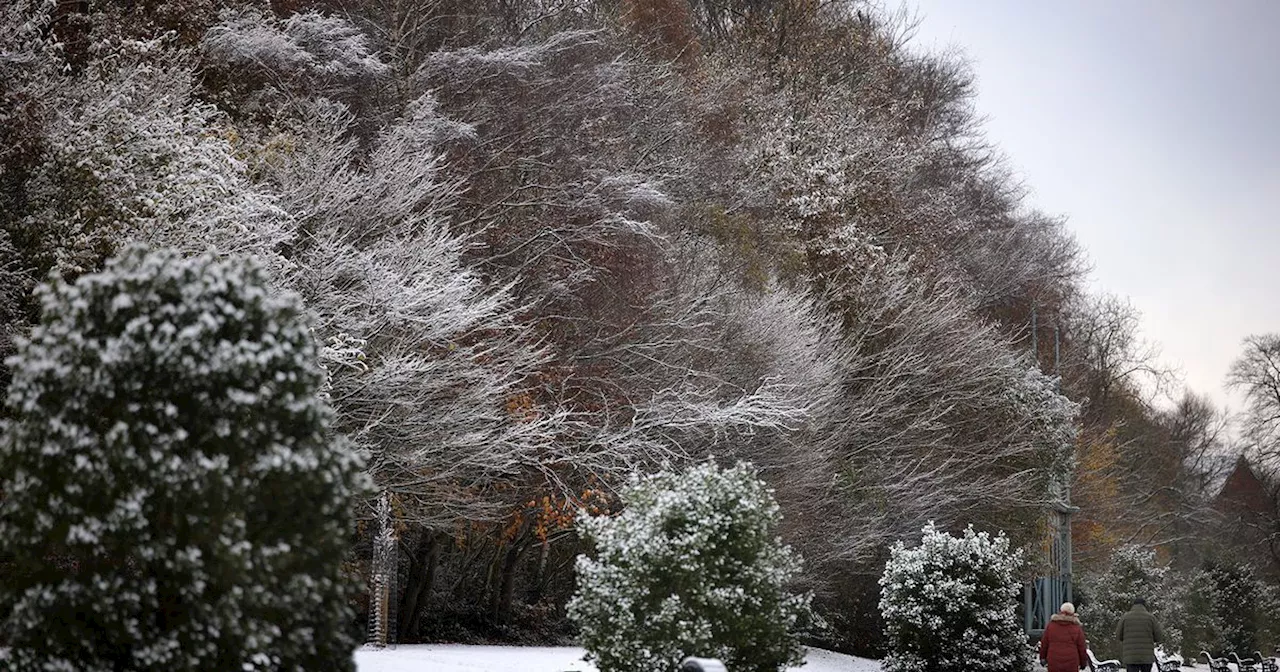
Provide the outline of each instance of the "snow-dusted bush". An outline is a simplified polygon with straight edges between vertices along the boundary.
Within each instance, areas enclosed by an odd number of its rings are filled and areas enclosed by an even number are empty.
[[[1157,615],[1167,634],[1170,629],[1165,623],[1171,622],[1182,631],[1181,651],[1185,657],[1193,657],[1206,650],[1220,656],[1235,652],[1242,656],[1258,651],[1271,651],[1280,641],[1280,589],[1265,580],[1245,563],[1217,560],[1183,576],[1175,577],[1177,603],[1174,609]]]
[[[1263,618],[1260,607],[1265,590],[1265,585],[1248,564],[1227,561],[1211,562],[1203,570],[1209,591],[1215,638],[1208,643],[1208,649],[1221,656],[1233,652],[1243,657],[1259,648],[1258,634]]]
[[[133,247],[97,273],[41,287],[42,321],[19,346],[8,402],[12,417],[0,442],[0,554],[14,557],[16,569],[0,590],[11,613],[4,626],[12,657],[9,669],[162,671],[231,670],[353,670],[350,595],[341,567],[352,523],[350,503],[361,483],[360,464],[344,442],[329,434],[330,411],[317,395],[322,382],[312,337],[295,298],[270,292],[263,271],[254,263],[177,256]]]
[[[709,462],[680,473],[664,471],[652,476],[633,478],[620,494],[626,508],[617,516],[583,518],[579,529],[596,544],[598,558],[578,557],[578,591],[568,605],[568,613],[581,629],[581,642],[602,672],[645,672],[674,669],[688,654],[721,658],[731,670],[775,671],[800,662],[803,654],[797,635],[797,623],[808,611],[808,597],[787,592],[786,583],[799,572],[799,560],[775,535],[780,513],[769,489],[745,463],[724,471]]]
[[[1180,598],[1176,579],[1165,566],[1157,562],[1154,550],[1134,545],[1126,545],[1118,548],[1112,555],[1107,570],[1095,577],[1084,577],[1082,585],[1086,599],[1079,612],[1092,649],[1101,657],[1119,657],[1121,650],[1114,637],[1115,629],[1120,619],[1131,607],[1135,598],[1144,598],[1150,611],[1161,623],[1165,637],[1164,648],[1170,651],[1179,651],[1182,637],[1180,624],[1175,617],[1185,612],[1176,605]]]
[[[957,672],[1027,670],[1031,665],[1030,652],[1015,611],[1020,585],[1015,573],[1021,562],[1021,552],[1013,550],[1003,532],[994,537],[968,527],[960,537],[951,536],[930,523],[924,527],[921,545],[910,549],[901,541],[893,546],[880,583],[882,587],[880,607],[884,621],[885,645],[889,652],[883,663],[887,672]]]

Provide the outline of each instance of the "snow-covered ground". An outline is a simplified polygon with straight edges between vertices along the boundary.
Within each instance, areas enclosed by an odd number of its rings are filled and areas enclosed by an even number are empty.
[[[361,648],[355,655],[358,672],[595,672],[595,667],[583,661],[583,649],[575,647],[528,647],[439,644],[435,645],[411,645],[385,649]],[[804,672],[882,672],[878,661],[859,658],[820,649],[810,649],[804,666],[798,669]]]

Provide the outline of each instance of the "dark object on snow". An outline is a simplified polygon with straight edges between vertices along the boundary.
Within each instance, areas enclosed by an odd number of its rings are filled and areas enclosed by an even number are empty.
[[[727,672],[726,667],[719,660],[706,658],[688,657],[682,661],[680,668],[680,672]]]
[[[1260,662],[1262,672],[1280,672],[1280,665],[1278,665],[1275,657],[1264,657],[1260,651],[1255,651],[1255,656]]]

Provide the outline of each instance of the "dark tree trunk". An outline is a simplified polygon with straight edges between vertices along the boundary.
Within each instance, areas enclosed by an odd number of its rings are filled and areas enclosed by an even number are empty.
[[[407,582],[399,612],[398,634],[400,643],[418,636],[423,613],[425,612],[435,582],[441,546],[436,534],[428,531],[423,533],[410,555],[410,565]]]
[[[510,619],[513,601],[516,571],[523,548],[522,544],[512,543],[506,552],[503,558],[500,576],[500,586],[494,604],[492,615],[495,620],[501,622],[506,622]]]

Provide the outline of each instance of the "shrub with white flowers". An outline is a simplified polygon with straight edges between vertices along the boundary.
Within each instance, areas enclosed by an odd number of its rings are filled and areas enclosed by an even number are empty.
[[[597,558],[578,557],[578,591],[568,605],[568,613],[581,629],[581,642],[601,672],[650,672],[674,670],[687,655],[720,658],[731,671],[774,672],[804,659],[796,628],[809,611],[809,596],[789,593],[786,585],[799,572],[799,560],[775,535],[781,513],[770,491],[747,464],[723,470],[708,462],[678,474],[668,471],[645,477],[634,477],[620,494],[626,509],[614,516],[583,517],[579,528],[598,550]]]
[[[2,636],[11,648],[5,669],[182,672],[204,670],[353,671],[350,592],[341,567],[353,523],[351,503],[363,485],[359,461],[345,443],[328,433],[330,411],[317,395],[322,382],[313,342],[297,299],[273,293],[256,263],[195,259],[131,248],[101,271],[69,284],[56,280],[38,290],[43,318],[9,361],[15,371],[7,400],[12,418],[0,439],[0,555],[13,556],[16,570],[0,584],[0,595],[9,611]]]
[[[884,661],[885,672],[963,672],[1029,670],[1032,657],[1015,611],[1021,585],[1015,575],[1021,561],[1021,552],[1012,550],[1003,532],[994,537],[968,527],[960,537],[951,536],[930,523],[924,527],[921,545],[910,549],[901,541],[893,546],[880,583],[882,587],[880,606],[885,626],[885,645],[889,652]]]

